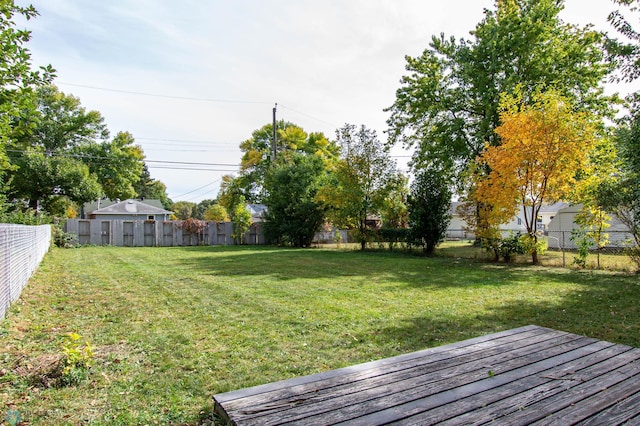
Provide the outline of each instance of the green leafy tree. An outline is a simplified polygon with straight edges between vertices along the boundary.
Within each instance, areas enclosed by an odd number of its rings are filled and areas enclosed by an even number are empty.
[[[31,61],[31,54],[26,45],[31,37],[31,32],[25,29],[16,28],[15,18],[19,16],[29,20],[37,16],[37,12],[33,6],[21,7],[10,0],[0,1],[0,48],[2,52],[0,59],[0,215],[7,209],[7,179],[6,172],[15,168],[10,162],[6,150],[13,139],[31,131],[32,121],[24,119],[33,115],[37,107],[34,89],[42,84],[46,84],[52,80],[55,72],[51,66],[42,67],[38,70],[34,70]]]
[[[315,234],[319,231],[324,221],[325,213],[325,207],[316,197],[321,184],[325,169],[321,158],[315,155],[292,154],[289,161],[277,162],[266,175],[265,188],[268,195],[264,201],[268,208],[266,214],[264,228],[265,236],[268,241],[292,245],[298,247],[309,247]]]
[[[581,211],[575,216],[575,223],[580,227],[573,232],[572,239],[577,243],[578,249],[578,254],[574,259],[574,263],[582,267],[586,267],[586,259],[591,247],[594,246],[597,252],[597,268],[600,269],[600,252],[609,242],[609,236],[606,231],[610,226],[609,222],[611,218],[605,211],[596,207],[585,205]]]
[[[242,153],[240,174],[237,178],[236,184],[248,202],[261,202],[266,195],[263,188],[265,177],[273,161],[273,124],[268,124],[254,131],[251,138],[242,142],[240,146]],[[294,153],[299,153],[316,155],[329,161],[337,156],[339,149],[336,144],[330,141],[321,133],[313,133],[309,134],[295,124],[279,120],[276,124],[277,142],[277,158],[287,160]]]
[[[212,206],[217,204],[217,200],[211,199],[206,199],[197,203],[196,209],[194,217],[198,218],[196,219],[204,220],[206,211]]]
[[[220,204],[215,203],[209,206],[204,214],[204,219],[208,221],[221,222],[229,222],[230,220],[227,210]]]
[[[14,167],[9,173],[11,179],[9,193],[10,198],[26,200],[31,208],[46,207],[55,203],[57,199],[65,197],[72,201],[81,203],[100,197],[103,191],[97,175],[91,172],[89,165],[90,154],[84,154],[81,150],[95,143],[107,141],[108,132],[101,116],[97,111],[86,111],[80,104],[79,99],[59,92],[55,86],[40,86],[36,91],[38,106],[38,111],[28,118],[33,122],[33,129],[28,133],[21,134],[11,141],[9,153],[10,160]]]
[[[29,200],[31,208],[43,210],[57,216],[64,216],[67,207],[73,200],[80,203],[100,198],[102,189],[95,176],[91,174],[87,165],[72,158],[61,156],[48,156],[40,150],[29,148],[19,156],[19,160],[13,163],[19,166],[18,172],[12,174],[12,196]]]
[[[218,196],[218,202],[229,212],[233,212],[236,206],[240,204],[245,204],[245,200],[241,186],[238,178],[235,178],[231,175],[223,175]]]
[[[609,114],[609,99],[603,95],[602,80],[611,69],[603,60],[603,36],[588,27],[581,29],[561,21],[558,15],[563,8],[563,0],[496,0],[494,10],[485,10],[485,17],[476,27],[470,40],[434,36],[428,48],[418,57],[406,57],[408,74],[403,77],[394,104],[387,110],[392,114],[388,120],[390,141],[415,148],[413,164],[416,169],[429,164],[438,164],[456,178],[456,182],[464,189],[469,165],[485,150],[485,144],[496,146],[500,144],[500,137],[492,131],[501,124],[499,110],[501,93],[514,93],[517,86],[521,86],[525,100],[536,91],[554,89],[566,98],[579,110],[588,111],[597,116]]]
[[[422,246],[426,255],[432,255],[436,247],[444,240],[451,217],[449,213],[452,196],[448,181],[440,171],[424,169],[418,174],[412,184],[408,199],[409,217],[409,225],[412,239]]]
[[[629,245],[628,252],[640,272],[640,98],[631,107],[630,114],[622,119],[618,127],[616,136],[617,152],[620,160],[618,164],[619,168],[615,178],[602,182],[598,191],[598,199],[600,207],[604,210],[613,214],[629,229],[632,239]]]
[[[614,3],[627,8],[627,11],[619,10],[614,11],[608,16],[608,20],[617,31],[626,38],[624,41],[616,40],[609,40],[608,47],[611,59],[621,72],[621,79],[630,82],[640,77],[640,33],[633,26],[628,17],[629,13],[638,12],[640,4],[640,0],[613,0]]]
[[[333,179],[321,189],[319,196],[328,208],[328,214],[333,224],[356,231],[356,238],[364,250],[372,234],[369,221],[379,215],[386,199],[402,178],[396,167],[395,162],[391,160],[388,149],[379,140],[375,131],[368,129],[363,125],[359,128],[349,123],[336,131],[337,141],[341,148],[341,158],[333,164]]]
[[[252,223],[252,219],[250,211],[247,208],[245,204],[237,204],[232,212],[231,216],[231,220],[234,224],[233,231],[231,235],[236,241],[237,244],[242,244],[244,236],[248,231]]]
[[[196,212],[196,203],[185,201],[178,201],[173,204],[171,209],[174,213],[178,220],[186,220],[190,218],[194,217],[194,213]]]
[[[380,209],[380,213],[382,221],[383,227],[389,229],[400,229],[408,227],[408,216],[407,195],[409,191],[408,188],[408,178],[399,174],[397,180],[395,180],[395,184],[391,189],[388,195],[384,200]]]
[[[135,144],[135,140],[129,132],[120,132],[109,142],[93,142],[75,147],[70,151],[84,162],[88,164],[90,172],[95,175],[102,188],[104,195],[111,199],[125,199],[138,197],[136,189],[137,184],[143,176],[144,156],[142,149]]]
[[[140,178],[134,185],[135,192],[139,198],[146,199],[156,199],[160,201],[164,209],[171,210],[174,202],[168,197],[166,185],[161,181],[151,178],[148,168],[145,163],[143,164]]]

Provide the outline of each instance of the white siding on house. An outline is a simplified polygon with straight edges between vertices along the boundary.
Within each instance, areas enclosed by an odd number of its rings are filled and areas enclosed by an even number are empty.
[[[451,216],[451,220],[447,232],[446,237],[450,239],[474,239],[475,237],[473,233],[466,230],[467,226],[466,221],[458,214],[457,210],[458,206],[463,203],[457,202],[452,202],[449,212]],[[527,233],[525,221],[525,211],[521,206],[517,214],[507,223],[503,224],[500,228],[502,237],[507,237],[512,234],[522,233],[521,234]],[[564,203],[555,203],[555,204],[542,206],[539,216],[540,220],[537,225],[537,230],[547,231],[550,222],[560,209],[568,205]],[[528,214],[531,215],[529,208]]]
[[[575,217],[581,210],[583,206],[580,203],[560,210],[551,221],[548,226],[549,244],[549,248],[556,248],[577,249],[576,244],[571,239],[573,230],[579,230],[579,226],[575,223]],[[631,235],[628,228],[623,224],[615,216],[609,221],[610,227],[604,231],[608,236],[609,242],[606,247],[617,248],[621,248],[627,246],[627,240],[631,239]]]

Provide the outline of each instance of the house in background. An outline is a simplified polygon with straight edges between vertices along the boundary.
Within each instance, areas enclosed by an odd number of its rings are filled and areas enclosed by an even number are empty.
[[[576,249],[577,245],[572,239],[573,233],[581,228],[575,221],[576,216],[583,208],[582,204],[575,205],[569,205],[559,210],[550,222],[548,226],[549,248],[555,248]],[[629,229],[616,217],[610,214],[611,218],[608,222],[610,226],[602,231],[608,235],[608,239],[607,247],[616,248],[622,248],[627,246],[629,240],[633,240]]]
[[[475,239],[474,233],[468,230],[468,226],[466,222],[459,212],[458,207],[464,203],[460,202],[452,202],[449,211],[451,219],[446,235],[446,239]],[[500,230],[503,237],[507,237],[512,233],[514,234],[519,233],[523,234],[527,233],[524,208],[520,207],[517,214],[507,223],[500,226]],[[548,225],[560,209],[568,206],[568,204],[559,202],[551,205],[543,205],[539,213],[536,226],[537,230],[547,232]],[[528,214],[531,214],[529,210]]]
[[[550,222],[553,220],[560,210],[569,207],[569,204],[564,202],[559,202],[549,205],[543,205],[540,210],[538,220],[538,230],[542,230],[546,233],[548,230]]]
[[[249,211],[251,213],[252,223],[260,223],[265,221],[264,217],[267,210],[267,206],[263,204],[247,204],[246,207]]]
[[[112,200],[106,197],[97,200],[85,203],[82,205],[79,219],[89,219],[91,214],[96,210],[102,209],[119,203],[122,201],[120,199]],[[141,202],[147,205],[155,207],[159,209],[164,209],[164,208],[160,200],[156,199],[148,199],[143,198],[139,199],[134,200],[140,202]]]
[[[143,201],[132,199],[128,199],[123,201],[113,203],[103,207],[92,210],[85,210],[85,214],[88,219],[115,220],[148,220],[165,221],[170,220],[170,217],[173,212],[166,210],[160,206],[152,205],[147,200]],[[89,204],[89,209],[92,209]]]

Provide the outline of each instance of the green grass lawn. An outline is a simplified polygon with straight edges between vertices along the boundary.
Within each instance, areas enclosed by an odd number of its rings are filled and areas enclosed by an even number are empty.
[[[8,412],[31,424],[212,424],[212,394],[383,358],[528,324],[535,324],[640,347],[640,279],[636,274],[497,264],[454,257],[424,258],[393,253],[314,249],[306,250],[246,247],[139,248],[89,247],[69,250],[53,249],[0,326],[0,422]],[[71,387],[45,387],[51,364],[60,357],[65,334],[76,331],[93,345],[96,358],[86,381]]]

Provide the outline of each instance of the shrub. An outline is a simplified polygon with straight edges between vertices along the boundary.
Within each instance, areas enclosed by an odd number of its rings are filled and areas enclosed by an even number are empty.
[[[73,242],[74,236],[73,234],[67,233],[63,231],[62,226],[57,224],[52,227],[53,235],[53,241],[56,247],[65,248],[73,248],[74,246]]]
[[[525,248],[523,244],[523,239],[520,233],[514,234],[510,234],[510,236],[502,239],[498,242],[497,249],[499,256],[503,258],[506,263],[511,262],[516,254],[523,254],[526,252]]]
[[[89,342],[84,342],[81,335],[74,333],[69,333],[66,337],[65,343],[63,347],[62,372],[58,383],[62,386],[68,386],[78,384],[87,379],[90,367],[93,363],[93,351]]]

